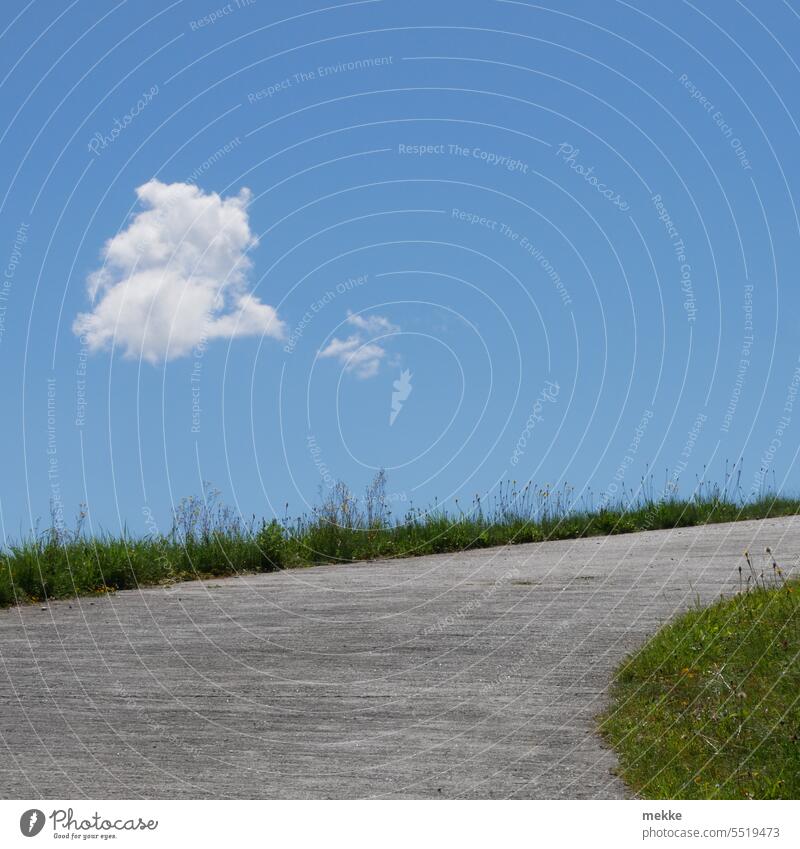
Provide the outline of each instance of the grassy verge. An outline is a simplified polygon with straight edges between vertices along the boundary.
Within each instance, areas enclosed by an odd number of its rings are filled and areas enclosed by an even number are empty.
[[[279,521],[246,521],[222,504],[214,491],[183,500],[175,511],[170,531],[138,538],[87,535],[83,527],[83,513],[74,532],[57,526],[0,550],[0,606],[214,576],[273,570],[324,563],[431,554],[514,544],[791,515],[800,514],[800,500],[766,495],[751,501],[733,497],[726,488],[699,488],[690,500],[667,495],[640,494],[600,508],[573,503],[569,486],[553,492],[547,487],[504,485],[488,502],[477,496],[468,510],[459,508],[408,509],[402,517],[394,518],[385,491],[385,476],[380,472],[362,497],[355,497],[345,485],[337,484],[318,507],[305,516]]]
[[[601,731],[618,752],[622,777],[642,797],[665,799],[800,799],[800,607],[798,582],[786,582],[768,550],[764,567],[755,565],[748,554],[742,574],[743,588],[736,596],[703,609],[690,611],[662,629],[618,670],[609,711],[601,718]]]

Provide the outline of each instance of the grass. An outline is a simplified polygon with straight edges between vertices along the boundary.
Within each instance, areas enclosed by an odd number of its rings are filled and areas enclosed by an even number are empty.
[[[622,778],[642,797],[660,799],[800,799],[800,584],[787,581],[768,548],[761,567],[746,553],[739,594],[706,608],[689,611],[664,628],[619,668],[612,690],[611,707],[601,719],[601,731],[618,753]]]
[[[727,473],[724,487],[699,483],[692,497],[684,500],[668,489],[656,496],[651,480],[635,494],[623,495],[617,503],[593,507],[591,500],[575,503],[570,486],[557,489],[507,482],[488,500],[477,496],[466,511],[457,502],[449,510],[437,504],[427,510],[410,507],[400,518],[393,515],[386,493],[386,477],[381,471],[360,498],[355,496],[343,483],[336,484],[309,514],[292,519],[265,521],[243,519],[220,501],[218,493],[208,488],[201,497],[186,498],[175,508],[171,530],[143,537],[94,535],[85,532],[85,512],[80,512],[75,529],[70,532],[54,521],[49,529],[0,550],[0,606],[118,590],[199,578],[267,571],[325,563],[421,555],[514,544],[791,515],[800,513],[800,500],[764,494],[750,501],[736,495],[738,483]]]

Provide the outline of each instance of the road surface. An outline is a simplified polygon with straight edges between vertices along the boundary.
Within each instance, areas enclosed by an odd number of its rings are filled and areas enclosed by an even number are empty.
[[[787,568],[796,566],[800,552],[800,522],[792,518],[520,546],[392,561],[320,567],[183,584],[0,611],[0,798],[284,798],[398,797],[455,798],[619,798],[628,792],[614,774],[615,758],[595,733],[595,717],[604,706],[613,668],[664,622],[699,599],[705,603],[737,589],[743,549],[761,553],[768,544]]]

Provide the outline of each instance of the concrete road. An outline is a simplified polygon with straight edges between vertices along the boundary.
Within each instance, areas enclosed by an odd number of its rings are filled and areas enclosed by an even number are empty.
[[[784,519],[532,545],[395,561],[323,567],[194,583],[0,611],[0,798],[314,797],[551,798],[624,797],[627,790],[614,775],[615,759],[594,732],[594,717],[603,708],[612,669],[664,622],[699,599],[706,603],[736,589],[743,549],[760,552],[769,544],[787,569],[796,566],[800,552],[800,520]]]

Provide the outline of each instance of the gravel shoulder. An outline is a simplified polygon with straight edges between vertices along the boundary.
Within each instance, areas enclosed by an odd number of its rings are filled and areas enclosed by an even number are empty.
[[[615,666],[663,623],[698,600],[705,603],[737,589],[743,550],[760,551],[769,545],[787,571],[796,568],[800,554],[800,520],[785,518],[580,540],[552,542],[411,559],[319,567],[182,584],[0,611],[0,798],[341,798],[364,797],[465,798],[624,798],[627,790],[614,774],[615,758],[593,731]]]

